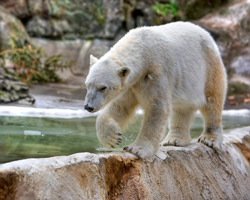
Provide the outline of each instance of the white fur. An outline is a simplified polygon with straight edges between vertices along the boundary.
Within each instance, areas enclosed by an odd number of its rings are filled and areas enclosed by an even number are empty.
[[[86,100],[85,104],[92,107],[94,112],[104,107],[97,119],[97,135],[101,143],[105,146],[113,146],[120,143],[121,139],[121,129],[125,127],[134,112],[136,107],[140,105],[145,112],[143,125],[139,134],[135,142],[127,147],[125,149],[143,158],[151,157],[157,150],[167,124],[167,119],[170,112],[170,131],[166,139],[164,140],[163,145],[177,145],[181,146],[186,145],[190,142],[189,128],[193,114],[196,110],[206,106],[205,113],[212,112],[217,97],[213,97],[210,104],[207,102],[210,97],[206,94],[207,83],[214,78],[208,74],[214,73],[213,63],[219,63],[216,67],[221,68],[219,84],[226,85],[226,74],[216,45],[210,34],[198,26],[187,22],[178,22],[160,26],[144,27],[135,29],[126,34],[111,50],[98,60],[91,58],[92,65],[86,80],[87,92]],[[218,145],[216,139],[222,132],[220,120],[225,94],[225,86],[222,92],[220,99],[222,105],[215,111],[217,117],[206,119],[205,126],[201,141],[209,146]],[[210,64],[209,56],[207,55],[210,50],[215,55]],[[205,128],[214,128],[214,133],[208,133]],[[108,88],[103,91],[99,89],[104,86]],[[214,136],[211,142],[210,135]]]

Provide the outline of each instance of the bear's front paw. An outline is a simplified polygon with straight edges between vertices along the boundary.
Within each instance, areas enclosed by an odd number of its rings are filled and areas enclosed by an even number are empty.
[[[153,144],[147,143],[140,143],[134,142],[134,143],[125,147],[124,146],[124,150],[134,154],[141,158],[146,160],[151,161],[151,160],[156,152],[157,150],[158,149],[154,147]]]
[[[208,134],[204,134],[202,135],[198,138],[198,142],[202,143],[208,146],[217,149],[215,148],[219,149],[221,147],[222,141],[222,136],[218,135]]]
[[[190,138],[184,139],[182,137],[182,139],[178,137],[171,136],[167,136],[163,141],[161,144],[161,146],[185,146],[189,144],[190,142]]]
[[[122,141],[122,137],[121,130],[119,126],[114,120],[111,120],[107,123],[102,124],[102,127],[99,127],[97,130],[97,136],[102,145],[107,148],[113,148],[117,145],[119,145]]]

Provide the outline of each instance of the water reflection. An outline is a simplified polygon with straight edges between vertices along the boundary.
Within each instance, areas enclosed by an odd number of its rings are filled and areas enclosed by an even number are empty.
[[[38,157],[46,157],[64,155],[68,155],[79,152],[96,152],[101,147],[96,136],[95,129],[95,117],[81,118],[73,118],[69,119],[55,118],[22,117],[2,116],[0,119],[0,163],[2,163],[20,159]],[[223,119],[224,129],[228,129],[250,125],[250,115],[233,115],[231,116],[224,116]],[[137,115],[133,121],[133,122],[126,131],[123,136],[123,141],[118,148],[121,148],[130,143],[135,139],[136,135],[139,131],[141,125],[142,117],[141,115]],[[203,121],[201,117],[196,117],[191,130],[192,138],[198,137],[202,131]]]

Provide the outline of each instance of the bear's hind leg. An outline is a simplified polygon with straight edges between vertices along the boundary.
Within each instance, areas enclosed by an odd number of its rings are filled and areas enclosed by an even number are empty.
[[[169,129],[170,129],[168,134],[161,144],[161,145],[166,146],[170,145],[173,146],[185,146],[189,144],[191,140],[190,133],[190,125],[192,121],[194,115],[195,109],[191,108],[184,108],[186,109],[180,108],[172,108],[170,114],[170,124]]]
[[[198,142],[204,143],[205,144],[210,147],[219,148],[222,142],[223,138],[223,131],[221,122],[222,120],[222,109],[223,103],[221,102],[220,104],[219,102],[215,103],[213,99],[210,99],[206,106],[205,106],[200,110],[203,116],[204,120],[204,127],[202,135],[199,137]]]
[[[97,118],[96,123],[97,136],[99,140],[104,147],[110,147],[114,148],[114,146],[118,145],[121,143],[122,139],[121,129],[123,129],[127,124],[129,120],[133,114],[138,104],[136,99],[132,92],[130,91],[129,91],[120,97],[109,105],[106,106],[100,113]]]
[[[217,53],[209,48],[204,48],[207,56],[207,61],[209,68],[207,76],[207,80],[205,92],[207,104],[200,109],[204,119],[204,127],[203,132],[198,141],[203,143],[211,147],[219,148],[221,144],[223,139],[222,118],[222,112],[224,104],[227,86],[225,69],[223,65],[222,61]]]

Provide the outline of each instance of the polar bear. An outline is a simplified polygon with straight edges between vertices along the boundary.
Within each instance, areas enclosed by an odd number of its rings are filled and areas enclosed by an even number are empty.
[[[85,102],[85,109],[92,113],[102,109],[97,117],[96,126],[98,138],[104,147],[113,147],[121,142],[122,138],[122,134],[121,130],[125,128],[136,109],[139,105],[144,111],[144,118],[141,130],[135,141],[123,149],[144,158],[150,158],[155,154],[163,137],[169,117],[169,132],[165,139],[161,143],[164,146],[170,145],[179,146],[184,146],[189,144],[191,140],[189,130],[195,111],[199,109],[203,115],[204,121],[204,129],[198,141],[212,147],[219,147],[222,141],[222,111],[224,103],[227,86],[225,69],[218,49],[210,34],[200,27],[188,22],[175,22],[166,25],[136,28],[130,31],[122,38],[102,57],[99,60],[91,55],[90,60],[90,70],[85,82],[87,90]]]

